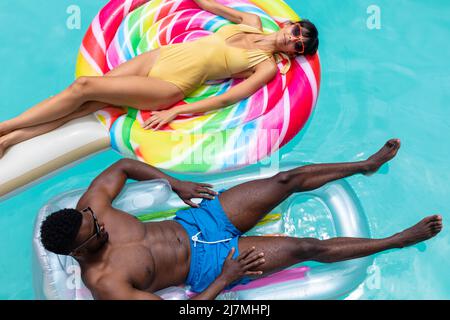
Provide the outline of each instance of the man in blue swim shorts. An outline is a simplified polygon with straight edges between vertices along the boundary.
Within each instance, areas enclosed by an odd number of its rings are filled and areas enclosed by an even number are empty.
[[[74,257],[80,265],[83,283],[89,288],[96,299],[162,299],[154,292],[172,286],[189,285],[192,292],[198,293],[191,299],[213,299],[225,289],[274,272],[304,261],[314,261],[329,263],[367,256],[389,249],[409,246],[435,236],[442,230],[442,218],[438,215],[427,217],[411,228],[382,239],[338,238],[323,240],[309,238],[240,236],[255,226],[257,222],[291,194],[318,188],[331,181],[357,174],[371,174],[395,156],[400,146],[400,141],[395,139],[387,142],[382,149],[364,161],[348,163],[310,165],[279,173],[272,177],[244,183],[216,194],[209,185],[178,180],[149,165],[133,160],[122,160],[114,164],[97,177],[79,201],[75,209],[64,209],[49,215],[41,227],[41,241],[46,249],[55,253]],[[174,220],[157,222],[143,223],[131,215],[113,207],[112,202],[121,191],[127,179],[147,180],[165,178],[181,199],[193,208],[178,211]],[[204,198],[199,206],[192,202],[192,198]]]

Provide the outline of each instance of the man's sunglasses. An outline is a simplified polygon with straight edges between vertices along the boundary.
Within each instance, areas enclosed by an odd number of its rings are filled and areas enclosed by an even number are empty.
[[[78,246],[74,249],[73,249],[69,255],[73,256],[75,253],[77,251],[88,244],[90,241],[96,237],[99,238],[101,234],[100,226],[94,212],[93,211],[89,206],[81,211],[82,213],[89,212],[91,215],[93,219],[94,225],[94,234],[84,241]]]
[[[302,28],[300,24],[298,23],[296,23],[293,27],[291,31],[292,35],[296,38],[299,38],[299,40],[295,42],[295,46],[294,48],[297,54],[302,54],[305,52],[305,48],[303,34]]]

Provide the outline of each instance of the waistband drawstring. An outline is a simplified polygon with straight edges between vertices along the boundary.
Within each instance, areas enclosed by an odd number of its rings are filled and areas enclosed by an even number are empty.
[[[198,237],[202,232],[201,231],[191,237],[191,239],[194,243],[194,247],[196,247],[196,243],[198,242],[206,244],[214,244],[218,243],[227,242],[232,240],[232,238],[225,239],[216,241],[210,241],[212,242],[200,240]]]

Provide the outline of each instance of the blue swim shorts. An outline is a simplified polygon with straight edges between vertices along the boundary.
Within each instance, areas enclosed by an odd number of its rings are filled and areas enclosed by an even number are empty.
[[[185,229],[190,237],[191,255],[190,269],[186,283],[190,286],[190,290],[197,293],[203,292],[221,273],[224,261],[233,247],[236,249],[233,259],[239,257],[238,240],[242,233],[231,222],[226,215],[220,203],[218,196],[213,200],[203,199],[199,208],[192,208],[178,211],[174,220],[181,224]],[[227,289],[239,284],[244,284],[250,281],[249,277],[245,277],[231,285]]]

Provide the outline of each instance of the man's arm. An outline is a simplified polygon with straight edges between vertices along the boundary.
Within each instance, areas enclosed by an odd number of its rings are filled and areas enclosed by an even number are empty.
[[[87,191],[79,202],[89,199],[104,203],[111,203],[120,192],[126,183],[127,179],[131,179],[139,181],[158,179],[166,179],[174,190],[186,204],[193,206],[198,206],[189,199],[194,198],[204,198],[211,199],[217,193],[209,189],[213,186],[208,184],[188,182],[179,180],[168,175],[152,166],[136,160],[128,159],[122,159],[112,165],[104,171],[92,182]]]
[[[162,298],[154,294],[139,290],[134,288],[126,281],[112,278],[101,280],[100,279],[96,288],[91,289],[92,294],[96,300],[162,300]]]
[[[265,261],[263,258],[264,254],[262,252],[258,253],[254,253],[255,247],[248,249],[242,253],[235,259],[232,258],[236,248],[231,249],[223,265],[222,272],[210,286],[204,291],[191,299],[192,300],[210,300],[214,299],[229,285],[245,276],[252,276],[261,275],[263,271],[255,271],[255,268],[260,267]]]
[[[232,258],[236,248],[231,249],[223,265],[222,272],[218,277],[206,290],[190,299],[193,300],[214,300],[226,287],[244,276],[261,275],[263,271],[253,271],[260,266],[265,262],[263,258],[264,253],[254,253],[256,247],[252,247],[243,252],[236,260]],[[96,288],[92,288],[91,290],[95,299],[104,300],[162,300],[162,298],[154,294],[143,291],[133,288],[131,284],[124,280],[110,277],[99,280]]]

